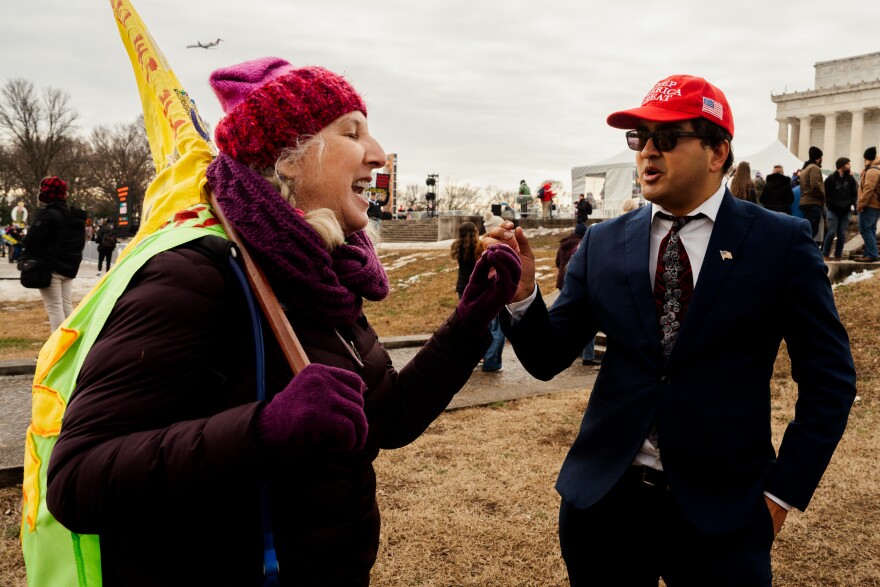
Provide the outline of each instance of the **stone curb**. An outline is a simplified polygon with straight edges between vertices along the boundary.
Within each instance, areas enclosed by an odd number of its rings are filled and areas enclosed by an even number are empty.
[[[36,359],[13,359],[11,360],[0,360],[0,376],[25,375],[35,373]]]
[[[0,360],[0,376],[27,375],[31,375],[35,373],[36,359],[13,359],[11,360]],[[387,337],[379,340],[386,349],[394,349],[423,346],[431,336],[429,333],[422,335],[414,335]]]

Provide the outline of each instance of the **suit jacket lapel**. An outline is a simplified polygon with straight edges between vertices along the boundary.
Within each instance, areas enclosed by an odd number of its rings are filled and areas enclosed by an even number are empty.
[[[703,321],[715,298],[715,294],[724,282],[732,266],[739,260],[738,253],[751,225],[752,218],[744,204],[733,197],[727,189],[715,221],[697,283],[681,330],[670,359],[680,354],[686,346],[695,331]],[[731,254],[723,258],[722,251]]]
[[[632,218],[628,220],[625,233],[625,254],[626,270],[629,284],[633,293],[638,313],[642,320],[645,329],[650,332],[657,332],[657,345],[659,351],[660,343],[656,312],[653,299],[653,285],[650,281],[649,266],[651,215],[651,206],[646,206],[631,214]]]

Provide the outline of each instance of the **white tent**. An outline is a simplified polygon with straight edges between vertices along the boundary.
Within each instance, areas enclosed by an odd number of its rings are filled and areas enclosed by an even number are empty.
[[[610,218],[619,215],[622,203],[626,199],[640,196],[640,189],[637,182],[637,171],[634,151],[627,149],[607,159],[590,165],[572,168],[572,197],[576,199],[578,194],[592,193],[596,203],[594,218]],[[749,162],[752,172],[760,171],[765,178],[772,172],[773,165],[782,164],[785,174],[790,176],[793,171],[801,167],[802,162],[783,145],[780,140],[776,139],[762,150],[751,155],[741,156],[735,151],[735,165],[741,161]]]
[[[783,165],[785,175],[791,176],[792,172],[801,168],[803,163],[792,153],[776,138],[772,143],[762,150],[754,154],[742,156],[734,152],[736,162],[745,161],[749,163],[753,176],[756,171],[760,171],[765,179],[772,171],[774,166],[778,164]]]
[[[637,173],[634,151],[627,149],[612,157],[591,165],[572,168],[572,197],[577,200],[578,194],[592,193],[594,200],[594,211],[593,218],[610,218],[618,215],[623,201],[630,198],[638,196],[640,190],[636,181]]]

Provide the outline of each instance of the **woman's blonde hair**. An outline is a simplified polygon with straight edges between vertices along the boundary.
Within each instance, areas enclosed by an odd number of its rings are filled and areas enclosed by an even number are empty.
[[[307,173],[321,173],[325,151],[325,143],[322,135],[318,134],[308,137],[302,137],[296,146],[281,151],[273,168],[265,170],[263,177],[278,190],[281,196],[294,208],[296,207],[296,187],[294,179],[286,177],[278,170],[282,164],[300,164],[305,158],[306,154],[313,149],[317,149],[314,159],[312,168],[306,170]],[[305,220],[321,237],[329,251],[346,242],[345,234],[334,212],[327,208],[319,208],[306,213]],[[379,228],[376,224],[370,221],[364,231],[375,246],[381,239]]]

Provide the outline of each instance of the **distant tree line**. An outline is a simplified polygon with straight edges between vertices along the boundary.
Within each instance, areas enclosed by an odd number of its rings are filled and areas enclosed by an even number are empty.
[[[499,204],[503,202],[513,203],[517,194],[511,190],[505,190],[492,186],[480,188],[467,183],[463,183],[456,180],[446,180],[438,191],[437,211],[460,210],[481,214],[493,204]],[[427,190],[422,184],[407,184],[398,198],[399,205],[418,211],[426,210],[426,202],[425,197]]]
[[[116,216],[117,212],[116,187],[129,186],[128,205],[130,219],[139,217],[146,188],[155,174],[142,116],[129,124],[96,127],[83,137],[76,125],[78,114],[70,105],[70,95],[62,90],[47,87],[38,92],[30,81],[20,78],[8,79],[0,88],[0,222],[4,225],[10,221],[10,208],[22,200],[32,214],[38,206],[38,187],[42,178],[56,174],[68,183],[70,203],[86,210],[95,218]]]

